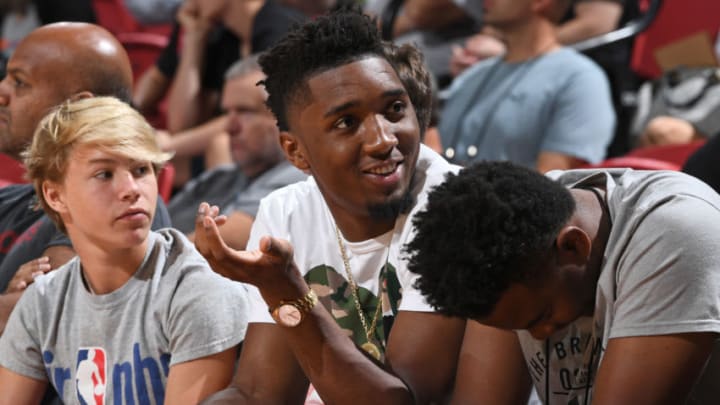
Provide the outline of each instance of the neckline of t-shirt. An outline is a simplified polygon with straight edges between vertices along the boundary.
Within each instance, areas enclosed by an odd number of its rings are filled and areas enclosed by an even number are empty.
[[[77,277],[76,281],[83,297],[93,306],[99,308],[107,308],[126,304],[129,297],[137,291],[136,285],[143,282],[143,277],[139,277],[141,272],[144,268],[149,259],[151,253],[154,249],[157,236],[152,230],[148,234],[148,243],[144,258],[141,263],[133,274],[124,285],[113,291],[106,294],[95,294],[89,291],[84,282],[82,272],[80,260],[76,262]]]

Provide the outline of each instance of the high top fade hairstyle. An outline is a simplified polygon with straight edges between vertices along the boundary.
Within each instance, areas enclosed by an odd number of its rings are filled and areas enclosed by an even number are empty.
[[[310,77],[327,70],[332,69],[369,56],[376,56],[386,59],[382,41],[375,20],[365,15],[356,7],[342,9],[320,17],[294,29],[282,40],[260,57],[259,62],[267,77],[263,82],[269,95],[267,105],[276,117],[278,126],[281,131],[288,131],[287,108],[291,103],[301,101],[310,94],[306,83]]]

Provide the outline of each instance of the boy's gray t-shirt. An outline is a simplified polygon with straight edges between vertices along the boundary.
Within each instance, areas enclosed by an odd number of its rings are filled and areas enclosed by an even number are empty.
[[[701,332],[720,332],[720,196],[704,183],[683,173],[666,171],[635,171],[628,169],[596,170],[553,171],[547,175],[570,188],[597,186],[607,190],[605,201],[611,220],[611,231],[607,242],[597,288],[594,317],[583,317],[544,341],[536,340],[526,331],[517,332],[534,385],[545,404],[592,404],[592,384],[610,339],[623,337],[646,336]]]
[[[216,354],[237,345],[244,337],[247,325],[247,297],[245,287],[213,273],[205,260],[179,231],[170,228],[149,233],[148,251],[142,265],[125,285],[110,294],[92,295],[85,287],[81,275],[79,259],[76,257],[56,271],[40,277],[25,292],[15,309],[0,340],[0,366],[27,377],[50,381],[65,403],[82,403],[89,395],[104,399],[104,403],[163,403],[169,369],[176,364]]]

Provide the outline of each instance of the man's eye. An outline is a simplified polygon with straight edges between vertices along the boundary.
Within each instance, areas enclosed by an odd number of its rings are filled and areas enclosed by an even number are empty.
[[[335,122],[334,127],[340,129],[346,129],[351,127],[354,125],[355,121],[352,117],[343,117],[341,118]]]
[[[112,178],[112,172],[107,170],[103,170],[96,173],[95,173],[94,177],[99,179],[104,180]]]
[[[400,101],[396,101],[391,104],[390,109],[392,112],[397,113],[401,113],[405,111],[406,109],[406,105],[404,102]]]

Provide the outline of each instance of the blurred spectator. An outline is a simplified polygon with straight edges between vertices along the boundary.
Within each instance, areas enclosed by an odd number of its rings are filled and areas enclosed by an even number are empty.
[[[124,0],[125,6],[135,19],[142,24],[160,24],[173,23],[176,12],[183,0]]]
[[[477,32],[478,26],[475,20],[460,7],[451,0],[373,0],[366,2],[365,11],[380,17],[383,35],[385,39],[390,39],[399,44],[412,43],[422,51],[427,65],[442,87],[449,81],[450,75],[448,62],[450,58],[452,46],[461,44],[468,37]]]
[[[219,113],[218,104],[224,73],[230,65],[240,57],[266,49],[285,34],[291,25],[306,18],[295,9],[280,4],[273,0],[185,0],[177,13],[177,25],[173,31],[170,42],[154,67],[147,70],[139,80],[133,102],[142,112],[160,99],[169,87],[167,125],[171,134],[205,123]],[[176,173],[176,185],[181,185],[203,169],[201,164],[192,169],[187,161],[175,159]]]
[[[0,5],[0,13],[2,13],[2,41],[1,46],[3,59],[6,61],[19,41],[41,24],[35,5],[32,0],[12,0]],[[2,75],[4,77],[4,68]]]
[[[234,164],[218,167],[203,173],[187,184],[171,201],[168,207],[174,226],[189,235],[194,229],[199,204],[205,202],[219,206],[228,218],[226,223],[221,227],[221,233],[229,245],[237,249],[244,249],[252,223],[261,199],[274,190],[308,177],[286,161],[278,140],[279,134],[274,117],[264,104],[268,94],[257,84],[264,76],[255,56],[250,56],[236,63],[228,70],[221,105],[226,115],[226,130],[229,135]]]
[[[623,13],[623,0],[575,0],[557,28],[557,39],[561,44],[568,45],[609,32],[617,28],[621,23],[621,16],[625,22],[633,13]],[[455,77],[468,67],[477,62],[486,58],[502,54],[506,48],[497,32],[484,26],[482,31],[468,39],[463,46],[458,46],[453,49],[453,55],[450,61],[451,65],[451,71]],[[478,21],[482,21],[482,0],[453,0],[475,17]],[[610,51],[593,51],[593,58],[595,53],[606,54],[615,54],[617,47],[611,47]],[[626,64],[629,59],[625,58]]]
[[[635,93],[641,81],[629,66],[632,47],[632,38],[617,42],[587,50],[583,52],[598,64],[606,74],[610,83],[612,100],[617,118],[617,124],[613,139],[608,148],[608,153],[612,156],[623,154],[630,149],[628,130],[635,107],[633,103],[628,102],[627,94]],[[570,45],[604,34],[623,26],[631,20],[637,18],[640,13],[637,1],[613,0],[571,0],[572,5],[559,24],[557,31],[558,40],[561,44]],[[464,46],[454,46],[450,64],[450,70],[454,76],[478,61],[493,56],[501,54],[504,49],[504,44],[499,36],[485,27],[480,33],[467,40]],[[482,15],[482,0],[454,0],[477,17]]]
[[[1,66],[0,77],[4,77],[5,71],[5,63],[19,41],[36,28],[42,25],[63,21],[82,22],[95,22],[95,14],[90,0],[70,0],[61,2],[49,0],[8,0],[0,2],[0,16],[2,16],[2,29],[0,41],[0,62]]]
[[[607,80],[600,69],[589,59],[570,49],[561,47],[557,39],[554,24],[566,10],[567,1],[553,0],[534,7],[530,1],[496,0],[485,7],[484,21],[496,30],[505,40],[507,51],[503,56],[492,58],[477,64],[455,79],[447,94],[447,99],[440,118],[439,129],[446,157],[462,164],[479,160],[509,160],[544,172],[551,169],[566,169],[578,166],[586,162],[598,162],[604,158],[606,148],[611,139],[615,121]]]

